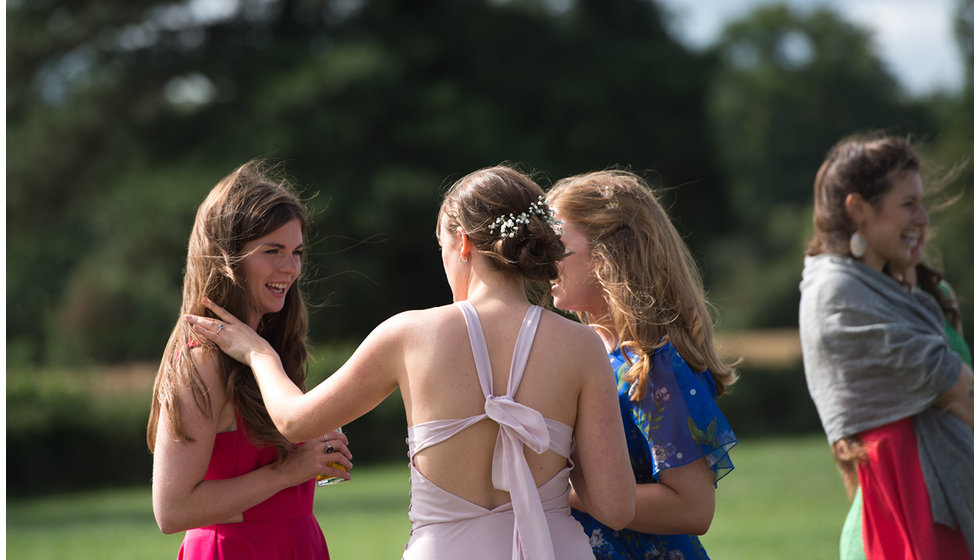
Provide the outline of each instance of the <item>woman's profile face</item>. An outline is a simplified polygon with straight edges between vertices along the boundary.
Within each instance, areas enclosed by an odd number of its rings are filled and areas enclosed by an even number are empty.
[[[266,314],[281,311],[285,303],[286,294],[300,275],[302,255],[304,247],[302,224],[297,218],[266,235],[246,243],[243,249],[245,256],[242,263],[242,269],[249,308],[248,324],[256,328],[262,316]]]
[[[593,268],[590,242],[578,224],[567,219],[558,207],[556,217],[563,222],[562,226],[563,232],[561,238],[566,248],[566,257],[559,262],[559,277],[550,287],[555,306],[566,311],[579,312],[587,312],[595,316],[602,316],[605,309],[605,302],[601,286]]]
[[[880,270],[887,264],[900,268],[907,268],[922,261],[929,220],[923,202],[923,187],[920,174],[914,170],[896,173],[892,179],[892,186],[882,198],[877,207],[866,213],[867,217],[861,229],[867,239],[867,250],[863,259],[866,264]]]

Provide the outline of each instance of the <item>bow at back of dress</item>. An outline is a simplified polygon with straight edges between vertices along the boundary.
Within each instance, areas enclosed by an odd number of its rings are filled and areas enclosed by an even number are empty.
[[[554,553],[549,530],[540,498],[523,450],[524,445],[539,455],[551,448],[568,458],[571,444],[570,437],[557,437],[552,442],[551,431],[568,427],[559,422],[546,420],[538,411],[515,401],[513,397],[521,383],[542,310],[539,306],[532,306],[525,315],[514,350],[506,390],[503,395],[494,395],[492,374],[488,349],[477,312],[470,302],[462,301],[457,303],[465,318],[481,387],[485,396],[485,415],[500,426],[493,455],[492,475],[494,488],[510,492],[515,518],[513,558],[554,559]]]

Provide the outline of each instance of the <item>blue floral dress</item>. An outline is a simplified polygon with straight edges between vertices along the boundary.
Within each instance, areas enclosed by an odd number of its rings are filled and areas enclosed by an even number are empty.
[[[653,353],[646,396],[639,402],[631,402],[629,398],[632,388],[623,378],[629,367],[619,348],[608,355],[617,379],[620,406],[633,470],[637,484],[659,483],[659,473],[663,470],[684,465],[705,457],[715,474],[715,483],[734,468],[727,452],[738,442],[728,422],[716,404],[716,388],[709,372],[694,373],[669,341]],[[696,535],[657,535],[627,530],[613,531],[585,513],[573,509],[573,516],[583,525],[598,560],[679,560],[708,559],[707,554]]]

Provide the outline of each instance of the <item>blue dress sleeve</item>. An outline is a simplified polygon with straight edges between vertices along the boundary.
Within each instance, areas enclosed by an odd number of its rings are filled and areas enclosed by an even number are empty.
[[[659,471],[685,465],[705,457],[709,466],[714,472],[716,483],[734,468],[729,455],[730,449],[736,445],[737,439],[727,420],[717,405],[715,385],[708,371],[694,373],[672,345],[667,343],[652,355],[651,367],[646,394],[640,402],[630,402],[634,424],[645,437],[653,460],[652,475],[659,479]]]

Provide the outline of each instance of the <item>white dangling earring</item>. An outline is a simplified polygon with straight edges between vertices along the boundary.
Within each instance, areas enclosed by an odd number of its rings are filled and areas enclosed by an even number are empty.
[[[867,246],[867,238],[859,231],[855,231],[851,236],[849,242],[850,251],[853,256],[858,259],[862,258],[866,252]]]

